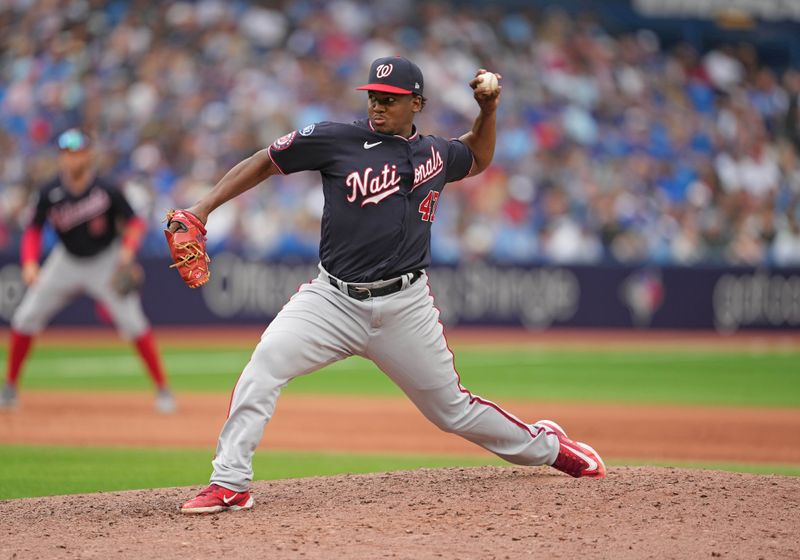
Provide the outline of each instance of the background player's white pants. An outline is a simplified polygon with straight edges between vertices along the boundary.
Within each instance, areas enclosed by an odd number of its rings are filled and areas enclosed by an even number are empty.
[[[68,304],[72,299],[81,294],[85,294],[104,304],[122,337],[136,339],[150,328],[142,309],[139,294],[133,293],[123,297],[116,293],[112,287],[112,275],[116,269],[120,243],[116,242],[102,252],[90,257],[80,257],[72,255],[60,243],[54,248],[42,266],[38,279],[28,290],[12,318],[11,325],[17,331],[26,334],[37,334],[43,330],[55,314]]]
[[[246,491],[252,479],[252,456],[263,435],[264,427],[273,414],[279,393],[290,380],[352,355],[361,355],[374,361],[408,396],[424,415],[442,430],[455,433],[516,464],[527,465],[553,464],[558,452],[557,437],[522,422],[493,403],[473,396],[461,386],[427,282],[426,274],[406,289],[391,295],[363,301],[354,300],[330,285],[323,274],[311,283],[303,285],[264,332],[233,392],[229,415],[219,438],[211,482],[238,491]]]

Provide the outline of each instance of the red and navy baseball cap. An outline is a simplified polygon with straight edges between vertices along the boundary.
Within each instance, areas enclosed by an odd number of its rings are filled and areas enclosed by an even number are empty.
[[[412,94],[423,95],[424,82],[422,73],[419,67],[408,59],[397,56],[377,58],[371,65],[369,75],[369,83],[355,88],[359,90],[367,90],[401,94]]]
[[[58,136],[57,143],[59,149],[63,151],[77,152],[88,148],[91,142],[88,135],[84,132],[77,128],[72,128],[65,131]]]

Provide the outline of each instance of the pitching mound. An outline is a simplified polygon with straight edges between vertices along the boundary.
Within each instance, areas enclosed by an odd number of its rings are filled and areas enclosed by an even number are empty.
[[[657,468],[611,468],[607,480],[574,480],[547,468],[422,469],[417,471],[257,482],[253,488],[257,506],[252,511],[188,517],[177,512],[177,505],[197,493],[198,487],[0,501],[0,547],[5,557],[24,558],[280,558],[459,558],[494,559],[527,557],[550,558],[800,558],[800,478]]]

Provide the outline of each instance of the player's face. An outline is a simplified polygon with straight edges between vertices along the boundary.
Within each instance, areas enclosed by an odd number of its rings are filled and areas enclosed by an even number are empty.
[[[82,174],[91,164],[91,151],[89,148],[76,151],[62,150],[59,154],[59,162],[62,172],[71,176],[76,176]]]
[[[374,91],[368,91],[368,117],[374,129],[382,134],[396,134],[406,137],[410,136],[415,113],[419,112],[421,108],[421,102],[419,97],[409,94],[396,94]]]

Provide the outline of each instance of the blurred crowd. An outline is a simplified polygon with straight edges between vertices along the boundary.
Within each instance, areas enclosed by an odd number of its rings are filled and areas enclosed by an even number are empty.
[[[773,68],[748,44],[724,46],[702,53],[685,44],[665,46],[647,30],[612,37],[590,15],[572,16],[559,11],[503,10],[484,5],[479,12],[444,2],[309,0],[261,3],[243,1],[0,0],[0,252],[16,252],[33,191],[55,171],[53,137],[68,126],[81,125],[96,136],[100,168],[121,182],[132,203],[151,225],[143,251],[147,254],[166,254],[161,221],[166,208],[189,206],[237,162],[291,130],[322,120],[350,121],[366,114],[366,93],[353,90],[364,80],[372,58],[403,53],[423,68],[428,104],[416,122],[422,132],[456,137],[469,129],[478,110],[467,83],[481,66],[502,74],[504,86],[494,164],[484,174],[449,186],[437,209],[433,240],[434,260],[445,264],[485,258],[507,263],[606,263],[800,265],[800,71]],[[323,200],[317,173],[276,177],[216,211],[208,225],[212,252],[230,248],[261,259],[315,258]]]

